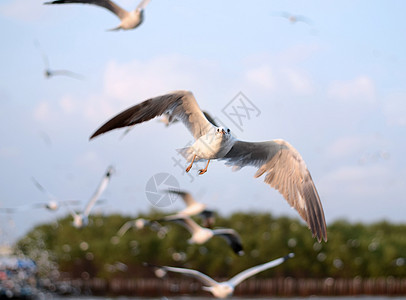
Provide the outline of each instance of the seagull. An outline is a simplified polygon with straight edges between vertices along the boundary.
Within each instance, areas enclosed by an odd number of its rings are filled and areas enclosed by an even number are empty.
[[[51,211],[55,211],[59,209],[60,205],[71,204],[75,205],[79,203],[81,201],[73,200],[61,201],[59,200],[42,186],[33,176],[32,178],[31,178],[35,186],[42,192],[50,199],[50,201],[45,203],[37,203],[32,205],[32,207],[37,208],[45,208]]]
[[[236,231],[232,229],[225,228],[215,229],[204,228],[200,226],[188,216],[184,215],[170,215],[157,221],[174,222],[179,224],[186,228],[190,232],[192,236],[188,241],[188,243],[193,244],[202,244],[206,242],[214,236],[220,236],[224,238],[230,246],[234,252],[240,256],[244,254],[244,253],[240,237]]]
[[[200,109],[195,98],[190,91],[176,91],[171,93],[151,98],[131,107],[115,116],[104,124],[91,135],[90,139],[114,129],[130,126],[144,122],[166,113],[181,121],[189,129],[195,140],[192,146],[178,150],[191,162],[185,171],[189,172],[194,162],[201,160],[207,160],[206,168],[200,170],[200,174],[204,174],[207,170],[210,160],[215,159],[225,160],[227,165],[233,166],[233,170],[238,170],[249,165],[259,168],[253,177],[257,178],[265,174],[264,182],[279,191],[290,205],[297,210],[299,214],[307,224],[313,235],[320,243],[322,239],[327,242],[327,232],[323,208],[317,191],[309,171],[304,161],[298,151],[286,141],[279,139],[262,142],[251,142],[241,141],[233,137],[230,133],[230,129],[215,126],[209,122]]]
[[[91,210],[96,203],[103,192],[106,188],[110,180],[111,176],[114,172],[114,168],[110,166],[103,177],[101,182],[93,195],[88,202],[83,212],[78,213],[74,211],[74,210],[70,208],[70,211],[73,218],[73,226],[80,229],[88,225],[88,217],[90,213]]]
[[[298,22],[302,22],[309,25],[312,25],[312,21],[308,18],[302,15],[297,15],[287,12],[281,12],[273,14],[282,17],[286,19],[292,24],[294,24]]]
[[[45,66],[44,75],[48,79],[54,76],[60,75],[69,77],[80,80],[83,80],[83,76],[79,74],[72,72],[68,70],[58,69],[60,70],[52,70],[50,67],[49,61],[48,57],[41,48],[38,41],[33,41],[36,46],[41,52],[42,58]]]
[[[149,227],[153,230],[158,232],[164,229],[162,228],[165,228],[158,223],[159,222],[147,220],[142,218],[139,218],[134,220],[125,222],[117,232],[117,236],[121,238],[130,228],[135,228],[139,230],[143,229],[148,226]]]
[[[109,30],[114,31],[122,29],[125,30],[133,29],[139,26],[143,22],[144,16],[144,9],[151,0],[144,0],[140,2],[136,9],[130,12],[125,10],[112,1],[108,0],[57,0],[53,1],[43,3],[45,4],[58,4],[75,3],[92,4],[103,7],[109,10],[119,18],[122,22],[116,27]]]
[[[260,265],[253,267],[241,272],[233,277],[227,281],[222,282],[218,282],[206,275],[198,271],[191,269],[174,267],[166,266],[155,266],[159,269],[170,272],[174,272],[184,274],[192,277],[200,281],[203,285],[202,289],[208,291],[212,293],[214,297],[219,298],[226,298],[232,296],[233,293],[236,286],[246,279],[255,275],[268,269],[273,268],[281,264],[290,258],[294,257],[293,252],[285,256]]]
[[[203,219],[203,226],[206,227],[211,228],[213,225],[215,217],[214,216],[214,211],[207,209],[205,204],[196,201],[191,194],[185,191],[175,190],[168,190],[165,192],[176,194],[182,198],[187,207],[176,214],[179,215],[183,215],[191,217],[191,216],[200,215]]]

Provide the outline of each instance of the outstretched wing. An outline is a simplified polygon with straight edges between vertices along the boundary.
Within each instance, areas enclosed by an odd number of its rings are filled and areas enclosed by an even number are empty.
[[[207,286],[214,286],[218,284],[217,282],[208,276],[198,271],[190,269],[173,267],[167,266],[162,266],[161,269],[172,272],[180,273],[185,275],[190,276],[198,280],[202,283]]]
[[[145,9],[145,7],[149,4],[150,0],[144,0],[140,2],[136,8],[136,10],[140,10]]]
[[[187,91],[177,91],[172,93],[152,98],[144,101],[126,110],[114,117],[99,128],[90,138],[91,139],[99,135],[114,129],[135,125],[152,119],[165,113],[183,122],[183,124],[187,127],[194,137],[196,139],[208,132],[213,126],[205,117],[198,105],[192,93]]]
[[[264,181],[272,187],[278,190],[288,202],[293,207],[298,211],[300,215],[307,223],[314,236],[316,236],[319,242],[323,239],[327,241],[326,225],[323,208],[317,191],[311,176],[304,161],[298,151],[285,141],[281,140],[275,140],[264,142],[256,143],[237,141],[223,159],[228,161],[226,164],[239,168],[249,165],[255,166],[259,168],[255,175],[256,178],[266,173]]]
[[[74,3],[91,4],[106,8],[116,15],[121,19],[128,15],[129,13],[125,10],[123,9],[112,1],[108,0],[57,0],[53,1],[46,2],[43,4],[63,4]]]
[[[186,205],[186,206],[190,206],[196,203],[197,203],[194,199],[192,195],[189,193],[185,191],[171,189],[166,191],[169,193],[172,193],[177,195],[181,197]]]
[[[244,254],[243,248],[240,236],[238,234],[235,230],[231,229],[214,229],[213,232],[214,235],[220,236],[224,238],[236,254],[240,255],[240,256]]]
[[[267,263],[250,268],[236,275],[228,281],[231,285],[236,286],[243,281],[248,278],[255,275],[256,274],[266,270],[277,266],[284,262],[288,259],[295,256],[292,252],[284,257],[276,259]]]
[[[109,167],[106,172],[101,182],[93,195],[89,201],[84,211],[84,216],[88,216],[90,213],[90,212],[94,205],[101,195],[106,188],[110,180],[111,176],[114,171],[114,169],[113,167]]]

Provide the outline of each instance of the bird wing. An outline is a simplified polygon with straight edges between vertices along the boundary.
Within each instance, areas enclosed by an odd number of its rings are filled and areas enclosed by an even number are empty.
[[[194,199],[192,195],[189,193],[185,191],[170,189],[172,190],[167,190],[168,193],[171,193],[179,195],[183,200],[186,205],[188,207],[196,203],[197,203]]]
[[[131,228],[135,226],[135,220],[131,220],[133,221],[128,221],[122,225],[120,229],[118,230],[117,235],[117,236],[121,237]]]
[[[52,76],[60,75],[69,77],[80,80],[83,80],[84,78],[83,76],[74,72],[67,70],[52,70]]]
[[[141,10],[143,9],[149,4],[150,0],[144,0],[140,2],[136,8],[136,10]]]
[[[173,267],[167,266],[163,266],[159,268],[166,270],[167,271],[179,273],[184,274],[188,276],[190,276],[198,280],[202,283],[207,286],[214,286],[218,284],[215,280],[208,276],[198,271],[190,269]]]
[[[284,197],[291,206],[295,208],[306,222],[312,232],[313,236],[317,236],[319,243],[322,238],[327,241],[326,225],[323,208],[317,191],[311,176],[304,161],[298,151],[285,141],[281,140],[274,140],[272,141],[253,143],[249,142],[237,141],[223,159],[228,161],[225,164],[232,165],[238,169],[247,165],[251,165],[259,168],[255,175],[255,179],[266,173],[264,181],[272,187],[278,190]]]
[[[91,210],[98,199],[106,188],[110,180],[112,172],[114,171],[113,167],[109,167],[106,172],[101,182],[93,195],[89,201],[84,211],[84,216],[88,216],[89,215]]]
[[[33,177],[31,177],[31,179],[36,187],[43,193],[52,201],[54,201],[58,202],[59,200],[53,195],[48,191]]]
[[[196,139],[205,134],[214,127],[205,117],[198,105],[192,93],[187,91],[177,91],[172,93],[148,99],[120,113],[108,121],[97,130],[90,138],[91,139],[110,130],[130,126],[150,120],[165,113],[167,113],[183,122],[183,124],[187,127],[194,137]]]
[[[91,4],[106,8],[116,15],[121,19],[125,17],[130,13],[123,9],[112,1],[108,0],[57,0],[53,1],[46,2],[43,4],[65,4],[74,3]]]
[[[214,235],[220,236],[225,239],[230,246],[236,254],[240,255],[244,255],[241,239],[237,232],[235,230],[231,229],[214,229],[213,232]]]
[[[256,274],[266,270],[277,266],[284,262],[288,259],[294,256],[294,255],[295,254],[291,253],[284,257],[273,260],[264,264],[253,267],[241,272],[230,279],[228,282],[229,283],[235,287],[236,286],[243,281],[248,278]]]
[[[174,214],[176,215],[171,215],[163,218],[161,221],[174,222],[184,227],[185,228],[193,235],[193,233],[200,229],[200,226],[188,216],[179,214]]]

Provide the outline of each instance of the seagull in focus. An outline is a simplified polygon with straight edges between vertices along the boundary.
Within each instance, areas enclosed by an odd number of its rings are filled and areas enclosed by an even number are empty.
[[[178,212],[176,215],[183,215],[191,217],[197,215],[201,216],[203,220],[203,226],[210,228],[214,225],[215,217],[214,211],[206,209],[207,205],[196,201],[191,194],[185,191],[177,190],[167,190],[166,192],[170,193],[175,194],[181,197],[186,205],[186,208]]]
[[[323,239],[327,242],[327,232],[323,208],[317,191],[309,171],[303,159],[297,150],[286,141],[279,139],[262,142],[251,142],[241,141],[233,137],[228,129],[211,124],[204,115],[192,93],[188,91],[176,91],[171,93],[148,99],[120,113],[109,120],[92,134],[90,139],[114,129],[131,126],[148,121],[165,113],[179,120],[189,129],[195,140],[191,146],[178,150],[190,163],[186,169],[188,173],[195,161],[208,160],[205,168],[200,170],[199,174],[205,174],[211,159],[225,160],[226,165],[233,166],[233,170],[238,170],[249,165],[259,168],[253,177],[257,178],[265,174],[265,183],[278,190],[292,207],[296,209],[319,242]]]
[[[218,282],[206,275],[198,271],[191,269],[174,267],[166,266],[154,266],[157,268],[164,271],[157,274],[161,276],[165,272],[171,272],[180,273],[194,278],[198,280],[203,284],[202,289],[208,291],[212,293],[214,297],[219,298],[226,298],[231,297],[233,293],[236,286],[246,279],[266,270],[273,268],[281,264],[290,258],[294,257],[294,253],[290,253],[284,257],[279,258],[271,261],[264,264],[258,265],[241,272],[233,277],[227,281],[222,282]]]
[[[58,76],[60,75],[70,77],[75,79],[82,80],[84,79],[82,75],[72,72],[68,70],[58,69],[60,70],[51,70],[48,57],[45,53],[41,48],[38,41],[35,41],[34,43],[41,53],[43,61],[45,66],[44,75],[46,78],[50,78],[54,76]]]
[[[88,217],[92,209],[106,188],[110,180],[111,176],[114,172],[114,168],[110,166],[103,177],[101,182],[93,195],[88,202],[84,210],[83,211],[78,213],[69,207],[70,209],[71,214],[73,218],[73,226],[77,228],[82,228],[88,225]]]
[[[225,239],[235,253],[241,256],[244,254],[240,236],[238,234],[235,230],[226,228],[214,229],[205,228],[200,226],[187,215],[171,215],[163,218],[157,221],[168,222],[174,222],[181,225],[185,228],[190,232],[192,236],[188,241],[188,243],[193,244],[203,244],[215,236],[219,236]]]
[[[139,26],[143,22],[144,18],[144,9],[151,0],[144,0],[140,2],[136,9],[130,12],[125,10],[112,1],[108,0],[56,0],[54,1],[46,2],[43,4],[59,4],[74,3],[91,4],[103,7],[109,10],[119,18],[121,22],[117,27],[110,29],[110,31],[114,31],[122,29],[127,30],[133,29]]]

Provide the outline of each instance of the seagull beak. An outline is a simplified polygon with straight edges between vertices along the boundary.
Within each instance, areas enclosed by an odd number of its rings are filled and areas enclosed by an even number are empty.
[[[222,129],[221,134],[224,135],[225,134],[225,130],[223,129]]]

